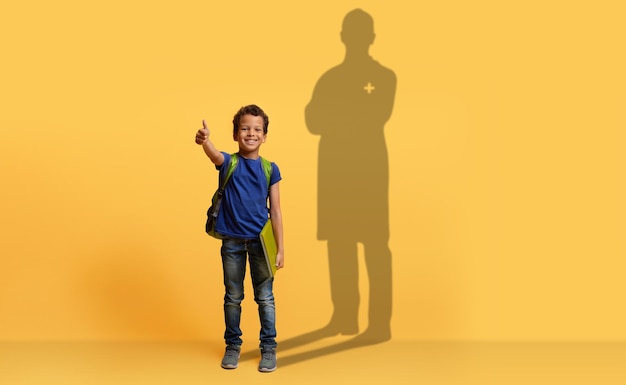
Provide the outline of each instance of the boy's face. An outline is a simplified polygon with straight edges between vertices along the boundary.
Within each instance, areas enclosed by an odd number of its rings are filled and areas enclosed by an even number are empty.
[[[257,152],[262,143],[264,143],[266,139],[266,135],[264,132],[264,122],[263,117],[246,114],[241,117],[240,120],[238,130],[233,139],[238,142],[240,151],[248,153]]]

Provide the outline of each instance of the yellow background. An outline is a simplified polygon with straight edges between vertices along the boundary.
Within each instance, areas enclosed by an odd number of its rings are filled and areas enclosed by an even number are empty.
[[[0,340],[157,340],[221,339],[222,329],[222,289],[218,242],[203,233],[205,211],[216,184],[216,174],[192,137],[205,118],[220,149],[235,151],[229,120],[242,104],[257,103],[270,114],[270,131],[261,153],[281,166],[282,207],[286,229],[287,268],[278,273],[276,288],[279,333],[288,338],[325,325],[331,312],[325,245],[315,238],[317,138],[307,133],[303,110],[320,75],[344,58],[339,33],[344,14],[358,6],[373,15],[377,37],[370,53],[398,75],[395,110],[385,129],[390,158],[391,249],[393,254],[393,339],[496,340],[617,340],[626,338],[624,307],[626,256],[624,195],[626,77],[624,8],[619,1],[466,1],[412,2],[401,1],[233,2],[180,1],[168,3],[141,1],[60,1],[14,2],[3,7],[0,23],[2,50],[0,85]],[[251,341],[259,328],[251,293],[244,304],[244,332]]]

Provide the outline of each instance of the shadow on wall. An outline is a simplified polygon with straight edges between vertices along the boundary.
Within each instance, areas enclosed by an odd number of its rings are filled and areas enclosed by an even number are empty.
[[[375,61],[369,54],[369,48],[375,40],[373,18],[362,10],[356,9],[345,15],[340,36],[345,46],[345,60],[323,74],[316,85],[311,100],[305,110],[306,125],[311,134],[320,136],[318,158],[318,239],[327,242],[333,314],[328,324],[321,328],[279,343],[279,349],[283,351],[336,335],[356,335],[353,339],[320,349],[296,355],[281,357],[281,366],[357,347],[386,341],[391,338],[392,288],[392,266],[389,245],[389,169],[384,127],[391,115],[394,103],[396,80],[394,72]],[[358,317],[360,301],[358,282],[358,242],[363,245],[369,284],[368,328],[359,335]],[[242,359],[255,357],[257,352],[243,355]]]

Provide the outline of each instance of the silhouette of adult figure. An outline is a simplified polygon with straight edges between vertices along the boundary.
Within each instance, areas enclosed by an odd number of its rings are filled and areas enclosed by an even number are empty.
[[[312,134],[320,136],[318,163],[318,240],[327,240],[333,313],[330,322],[323,330],[329,335],[342,334],[349,335],[358,334],[358,314],[360,298],[358,280],[358,242],[363,245],[369,284],[368,328],[360,337],[377,341],[391,339],[392,283],[391,252],[388,245],[389,240],[388,181],[389,169],[384,127],[391,114],[395,97],[396,79],[394,72],[375,61],[368,53],[375,38],[373,17],[359,8],[347,13],[343,21],[341,39],[345,46],[345,57],[343,62],[324,73],[316,84],[310,103],[306,106],[305,115],[307,127]]]

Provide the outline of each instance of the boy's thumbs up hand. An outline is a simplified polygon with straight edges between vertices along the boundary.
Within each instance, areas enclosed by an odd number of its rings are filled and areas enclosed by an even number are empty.
[[[202,120],[203,128],[199,129],[196,134],[195,139],[196,144],[202,145],[208,138],[210,134],[210,132],[206,124],[205,120]]]

